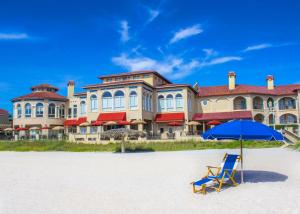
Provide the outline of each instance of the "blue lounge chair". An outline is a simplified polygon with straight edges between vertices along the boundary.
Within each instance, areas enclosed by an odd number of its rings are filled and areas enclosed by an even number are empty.
[[[237,166],[241,159],[241,155],[229,154],[225,154],[225,155],[221,164],[220,167],[207,166],[208,170],[207,175],[200,180],[191,183],[193,186],[193,192],[196,193],[206,194],[206,188],[212,188],[216,190],[218,193],[221,189],[223,184],[228,183],[229,180],[234,185],[232,186],[237,186],[237,184],[234,178],[236,171]]]

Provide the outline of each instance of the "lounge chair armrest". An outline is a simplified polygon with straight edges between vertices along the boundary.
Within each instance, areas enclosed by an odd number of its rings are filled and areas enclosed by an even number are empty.
[[[222,167],[211,166],[207,166],[207,168],[213,168],[220,169]]]

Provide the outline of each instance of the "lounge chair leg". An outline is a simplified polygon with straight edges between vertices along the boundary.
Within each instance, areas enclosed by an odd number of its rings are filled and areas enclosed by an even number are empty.
[[[193,183],[193,193],[196,193],[197,191],[195,185]]]
[[[201,192],[204,196],[206,193],[206,184],[203,184],[202,186],[202,190]]]

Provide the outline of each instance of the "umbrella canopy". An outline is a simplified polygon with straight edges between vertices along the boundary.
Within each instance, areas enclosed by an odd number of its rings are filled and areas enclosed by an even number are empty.
[[[170,126],[182,126],[183,124],[179,122],[171,122],[167,124]]]
[[[11,132],[15,130],[12,128],[5,128],[4,131],[9,132]]]
[[[214,120],[210,121],[206,124],[209,125],[220,125],[221,123],[221,122],[217,120]]]
[[[90,124],[93,126],[103,126],[104,122],[100,121],[95,121]]]
[[[145,121],[141,120],[134,120],[130,123],[133,124],[147,124]]]
[[[24,128],[20,127],[15,129],[17,131],[27,131],[28,129],[29,128]]]
[[[196,121],[191,121],[186,124],[188,125],[199,125],[200,123]]]
[[[57,126],[55,127],[51,130],[58,131],[66,129],[62,126]]]
[[[223,139],[240,140],[241,146],[240,150],[241,154],[241,180],[243,184],[243,146],[242,144],[243,140],[255,140],[278,141],[283,141],[284,137],[280,133],[273,129],[261,123],[255,122],[251,120],[235,120],[224,123],[213,128],[204,133],[203,136],[204,139],[216,139],[221,140]]]
[[[38,127],[31,127],[30,130],[40,130],[40,128]]]
[[[78,126],[82,127],[85,127],[90,125],[90,123],[88,122],[83,122],[85,123],[82,123]]]
[[[113,121],[109,121],[104,124],[105,125],[117,125],[117,122]]]

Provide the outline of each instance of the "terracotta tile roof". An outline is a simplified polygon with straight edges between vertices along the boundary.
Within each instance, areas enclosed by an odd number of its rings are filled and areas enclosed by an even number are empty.
[[[103,87],[119,85],[134,84],[140,83],[145,84],[151,87],[153,87],[144,81],[142,80],[128,80],[126,81],[118,81],[102,83],[89,85],[83,87],[84,89],[93,88]]]
[[[183,112],[179,112],[181,113],[162,113],[156,114],[155,120],[156,122],[160,122],[162,123],[178,121],[183,122],[185,118],[185,116]]]
[[[126,112],[114,112],[112,113],[100,113],[97,119],[97,121],[105,122],[110,121],[117,121],[115,122],[122,121],[126,121]]]
[[[266,86],[261,86],[241,85],[237,85],[235,89],[233,90],[229,90],[228,85],[222,86],[199,87],[198,91],[198,95],[201,97],[216,96],[229,95],[250,94],[272,95],[276,96],[276,95],[280,96],[281,95],[292,95],[297,94],[295,90],[300,89],[300,84],[292,84],[290,85],[285,85],[277,86],[272,90],[268,90]]]
[[[74,96],[86,96],[87,94],[87,92],[77,92],[79,93],[75,93]]]
[[[164,80],[168,83],[172,83],[164,77],[158,72],[153,70],[143,70],[141,71],[136,71],[126,72],[115,74],[99,76],[98,78],[103,80],[105,78],[117,77],[126,76],[138,75],[145,74],[154,74],[158,76]]]
[[[251,111],[234,111],[230,112],[222,112],[204,113],[197,113],[193,116],[193,120],[202,121],[219,120],[223,120],[242,119],[250,119],[252,118],[252,114]]]
[[[12,100],[13,102],[17,101],[26,100],[46,99],[62,101],[67,101],[67,98],[58,94],[57,94],[53,92],[41,91],[43,92],[35,92],[25,95],[15,98]]]
[[[0,109],[0,115],[8,115],[9,114],[8,111],[4,110],[5,109]]]
[[[49,88],[50,89],[54,89],[56,91],[60,90],[58,88],[48,84],[42,84],[35,86],[31,87],[31,90],[38,89],[45,89]]]

